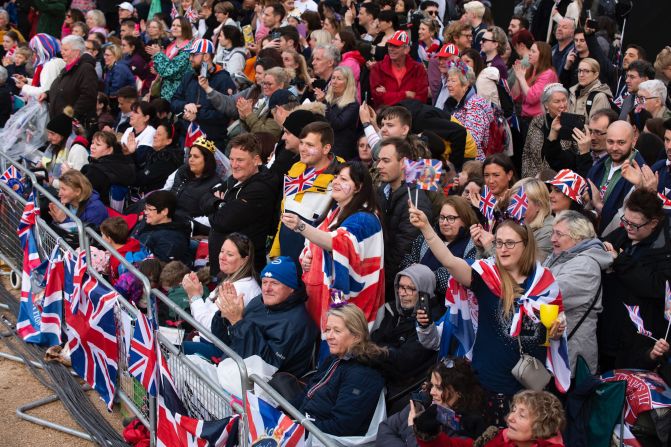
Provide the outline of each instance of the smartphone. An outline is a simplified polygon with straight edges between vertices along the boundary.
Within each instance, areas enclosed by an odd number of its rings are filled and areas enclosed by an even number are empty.
[[[428,393],[420,391],[411,393],[410,397],[414,404],[416,413],[418,414],[426,409],[430,406],[432,402],[432,398]]]
[[[598,23],[596,20],[588,19],[587,18],[585,25],[586,28],[589,28],[594,30],[598,30]]]
[[[428,298],[425,294],[421,294],[418,301],[417,306],[417,310],[423,310],[428,317],[429,315],[429,307]]]
[[[559,134],[560,139],[565,140],[572,140],[573,136],[573,129],[575,128],[584,129],[585,125],[585,116],[581,114],[576,114],[564,112],[560,116],[560,120],[561,128]]]
[[[277,31],[277,30],[270,33],[270,38],[273,40],[280,39],[281,35],[280,31]]]
[[[202,62],[201,65],[200,72],[200,76],[203,77],[207,78],[208,76],[208,63],[206,62]]]

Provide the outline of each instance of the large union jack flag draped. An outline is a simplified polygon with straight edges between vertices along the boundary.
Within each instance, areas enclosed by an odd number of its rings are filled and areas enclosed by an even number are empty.
[[[83,255],[80,259],[78,267],[74,269],[73,290],[69,303],[65,306],[66,330],[73,368],[77,373],[81,377],[98,392],[111,411],[117,378],[118,360],[118,346],[116,334],[115,310],[118,295],[116,291],[108,289],[88,274],[82,272],[83,261]]]
[[[157,357],[156,354],[156,345],[153,325],[147,317],[143,314],[139,313],[130,344],[128,368],[130,374],[136,378],[152,396],[156,396]]]
[[[179,398],[166,362],[159,348],[157,352],[160,374],[160,379],[158,395],[158,412],[156,438],[157,447],[231,447],[238,444],[238,432],[239,416],[237,415],[220,420],[208,421],[196,419],[186,416],[186,410]]]
[[[304,172],[295,177],[291,177],[287,175],[284,176],[284,190],[285,196],[291,196],[306,190],[313,186],[314,182],[317,177],[318,173],[314,168],[306,168]]]

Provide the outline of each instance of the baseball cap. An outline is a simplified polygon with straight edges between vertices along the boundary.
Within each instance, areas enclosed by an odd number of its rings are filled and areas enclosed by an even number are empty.
[[[437,54],[437,58],[438,57],[446,58],[454,56],[459,56],[460,52],[457,46],[453,44],[446,44],[442,46]]]
[[[410,44],[410,39],[406,31],[401,30],[395,32],[393,36],[387,41],[387,44],[395,46],[402,46]]]
[[[124,2],[118,5],[119,10],[120,9],[124,9],[127,10],[131,12],[134,12],[135,8],[134,7],[131,3],[127,2]]]

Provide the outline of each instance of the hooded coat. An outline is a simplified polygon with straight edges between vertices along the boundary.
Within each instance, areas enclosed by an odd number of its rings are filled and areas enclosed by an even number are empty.
[[[553,254],[545,261],[544,266],[550,269],[558,283],[562,293],[564,309],[567,321],[567,334],[571,334],[578,323],[588,311],[595,299],[595,306],[590,310],[585,319],[569,340],[569,354],[571,368],[575,371],[577,355],[581,355],[586,361],[592,372],[596,372],[598,361],[598,349],[596,337],[598,315],[602,310],[602,291],[601,272],[610,267],[613,262],[612,256],[606,252],[602,243],[597,239],[588,239],[580,242],[573,247],[558,254]]]
[[[433,301],[436,284],[435,276],[429,267],[421,264],[413,264],[397,274],[394,281],[394,287],[395,303],[385,303],[384,310],[384,316],[380,325],[371,335],[372,340],[379,345],[389,348],[389,356],[382,361],[382,372],[385,377],[389,396],[394,395],[423,376],[431,365],[435,361],[436,351],[424,348],[419,342],[416,330],[416,316],[417,302],[413,308],[406,309],[402,307],[398,292],[398,285],[401,277],[406,276],[411,280],[418,293],[418,302],[420,297],[426,298],[429,303]],[[433,319],[438,318],[440,314],[432,315]]]
[[[89,180],[95,190],[99,192],[102,202],[109,206],[110,192],[111,185],[132,186],[135,181],[135,166],[131,157],[119,153],[115,153],[98,158],[89,158],[89,164],[83,166],[81,171]]]
[[[267,363],[276,367],[281,371],[300,377],[310,370],[313,350],[319,334],[316,326],[306,311],[304,303],[306,298],[304,289],[297,289],[285,301],[272,306],[264,304],[262,295],[253,298],[245,308],[242,319],[233,325],[217,311],[212,319],[211,332],[233,349],[243,359],[257,354]]]

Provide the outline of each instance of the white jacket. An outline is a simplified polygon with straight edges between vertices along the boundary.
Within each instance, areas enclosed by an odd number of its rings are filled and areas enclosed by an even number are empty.
[[[59,75],[66,65],[65,61],[60,58],[53,58],[45,63],[40,74],[40,85],[36,87],[31,85],[32,80],[29,79],[27,84],[22,87],[21,92],[22,96],[28,96],[37,97],[41,94],[49,90],[52,83]]]

